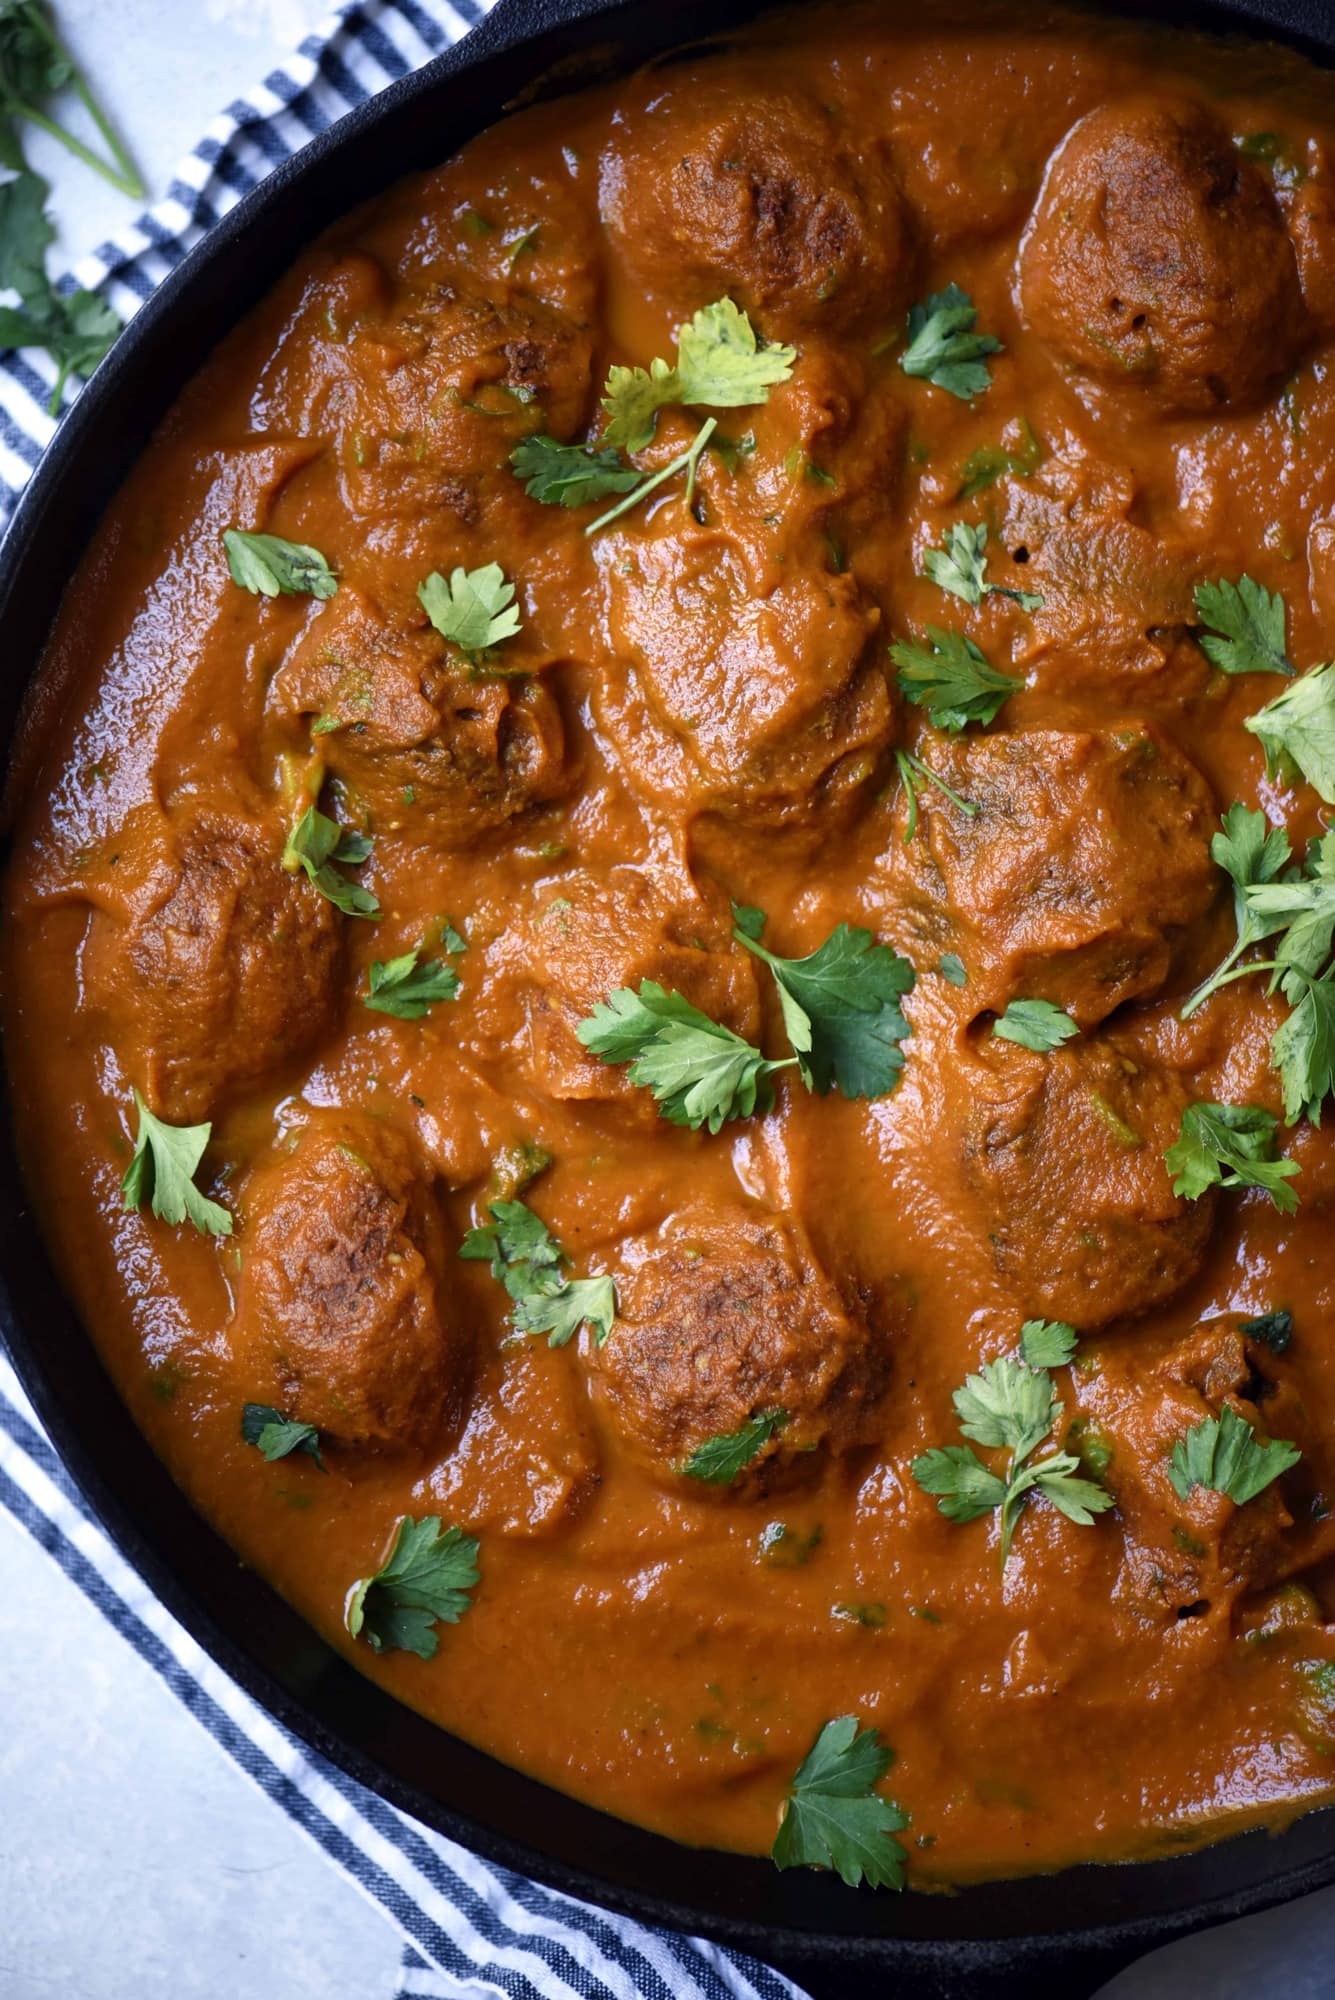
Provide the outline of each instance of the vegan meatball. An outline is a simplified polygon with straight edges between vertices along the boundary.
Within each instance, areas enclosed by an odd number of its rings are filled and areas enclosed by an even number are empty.
[[[825,1276],[795,1218],[740,1202],[681,1211],[656,1232],[623,1244],[617,1276],[618,1316],[608,1343],[592,1355],[594,1394],[605,1420],[633,1455],[654,1474],[701,1495],[712,1487],[684,1470],[698,1448],[767,1415],[776,1421],[729,1491],[745,1490],[814,1463],[814,1452],[841,1453],[873,1437],[875,1410],[888,1381],[889,1358],[854,1303]]]
[[[1065,1320],[1083,1332],[1120,1317],[1142,1313],[1168,1299],[1194,1275],[1205,1255],[1215,1210],[1212,1193],[1193,1203],[1176,1198],[1163,1153],[1177,1140],[1188,1095],[1177,1075],[1136,1062],[1109,1039],[1080,1039],[1051,1054],[1038,1054],[989,1035],[962,1062],[958,1088],[966,1176],[979,1199],[996,1269],[1014,1286],[1025,1313]]]
[[[319,1109],[285,1147],[257,1167],[242,1191],[242,1265],[236,1312],[237,1342],[255,1367],[257,1382],[279,1407],[341,1445],[389,1448],[426,1445],[455,1417],[466,1389],[469,1357],[464,1331],[452,1315],[442,1281],[448,1254],[442,1220],[409,1140],[384,1122],[356,1112]]]
[[[1021,248],[1018,293],[1025,320],[1061,361],[1101,384],[1141,386],[1166,409],[1198,413],[1252,402],[1293,363],[1308,330],[1296,264],[1273,194],[1255,163],[1241,155],[1215,114],[1189,99],[1147,94],[1100,107],[1076,124],[1054,157]]]
[[[1039,731],[934,737],[924,759],[952,789],[981,809],[971,819],[932,786],[921,787],[921,829],[903,852],[920,921],[933,942],[964,957],[980,1006],[1000,1011],[1015,997],[1048,999],[1065,1008],[1082,1027],[1096,1024],[1125,1002],[1152,994],[1164,984],[1183,931],[1210,908],[1219,886],[1208,843],[1217,821],[1207,785],[1193,765],[1155,731],[1140,727],[1096,732]]]
[[[271,1077],[316,1042],[327,1023],[340,949],[339,917],[308,883],[281,868],[282,836],[248,817],[202,811],[189,799],[178,814],[140,813],[119,836],[117,865],[92,916],[80,964],[86,1001],[104,1014],[122,1067],[157,1115],[176,1125],[208,1120],[234,1095]]]

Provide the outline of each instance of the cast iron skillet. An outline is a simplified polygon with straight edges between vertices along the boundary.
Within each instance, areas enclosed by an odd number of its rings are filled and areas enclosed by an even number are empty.
[[[294,1733],[374,1792],[490,1859],[646,1922],[693,1930],[785,1967],[813,1992],[853,1998],[898,1977],[915,1997],[1018,1994],[1059,1975],[1071,2000],[1138,1953],[1190,1931],[1335,1882],[1335,1821],[1329,1811],[1309,1816],[1278,1837],[1253,1833],[1199,1854],[972,1888],[950,1898],[849,1891],[831,1875],[775,1871],[768,1862],[686,1849],[565,1798],[463,1744],[402,1707],[343,1662],[195,1514],[133,1426],[63,1295],[28,1209],[7,1121],[0,1121],[0,1326],[38,1413],[97,1516],[164,1603],[226,1671]],[[758,10],[750,0],[503,0],[466,42],[360,108],[273,174],[209,234],[142,309],[65,422],[24,495],[0,554],[0,726],[8,737],[67,580],[104,508],[162,414],[221,334],[277,280],[320,225],[410,171],[435,165],[543,76],[548,91],[627,67],[668,45],[717,32]],[[1121,10],[1278,32],[1329,63],[1335,55],[1335,23],[1326,0],[1223,0],[1199,6],[1125,0]]]

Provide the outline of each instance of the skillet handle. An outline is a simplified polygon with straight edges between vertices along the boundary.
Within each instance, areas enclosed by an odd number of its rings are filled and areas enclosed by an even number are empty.
[[[901,1944],[891,1960],[880,1962],[865,1957],[827,1958],[819,1962],[770,1961],[811,2000],[888,2000],[891,1994],[911,1995],[911,2000],[1036,2000],[1036,1996],[1060,1990],[1063,2000],[1091,2000],[1106,1982],[1145,1954],[1142,1947],[1104,1946],[1046,1940],[1039,1945],[1019,1939],[1011,1948],[992,1943],[972,1947],[961,1942],[950,1945],[948,1958],[920,1945],[906,1958]]]

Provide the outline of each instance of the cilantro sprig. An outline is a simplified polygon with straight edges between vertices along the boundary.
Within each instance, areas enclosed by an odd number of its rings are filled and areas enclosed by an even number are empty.
[[[762,343],[744,312],[727,296],[703,308],[677,330],[677,363],[655,358],[649,368],[613,366],[609,373],[601,401],[606,420],[600,443],[634,453],[652,441],[659,410],[673,404],[719,408],[741,407],[768,402],[770,388],[790,379],[797,351],[788,345]]]
[[[1335,661],[1312,669],[1283,690],[1273,701],[1247,719],[1244,726],[1259,739],[1265,752],[1267,773],[1291,779],[1295,771],[1309,782],[1326,804],[1335,804]]]
[[[405,1020],[422,1019],[434,1004],[455,999],[460,984],[458,971],[437,959],[420,958],[418,949],[386,961],[374,961],[370,967],[362,1003],[370,1010]]]
[[[979,816],[981,808],[977,802],[966,799],[916,755],[902,748],[897,748],[894,754],[908,800],[907,822],[903,840],[906,846],[911,844],[916,835],[919,819],[919,780],[927,782],[944,797],[966,818],[973,819]]]
[[[996,1473],[967,1445],[934,1448],[914,1459],[910,1470],[920,1486],[936,1498],[939,1510],[951,1522],[964,1523],[998,1511],[1001,1523],[1000,1561],[1004,1570],[1019,1514],[1036,1492],[1077,1525],[1091,1525],[1095,1516],[1115,1504],[1113,1495],[1095,1481],[1078,1476],[1082,1462],[1070,1452],[1056,1449],[1037,1461],[1032,1454],[1060,1421],[1064,1410],[1048,1367],[1031,1364],[1028,1353],[1071,1356],[1075,1335],[1064,1323],[1028,1322],[1022,1332],[1023,1361],[1005,1357],[986,1362],[954,1393],[953,1403],[963,1435],[976,1443],[1009,1453],[1004,1469]]]
[[[893,1765],[894,1754],[874,1728],[861,1729],[855,1715],[827,1721],[793,1778],[771,1855],[779,1869],[810,1866],[835,1870],[850,1888],[865,1882],[874,1887],[904,1888],[907,1854],[895,1836],[909,1825],[909,1818],[896,1803],[882,1796],[876,1789]]]
[[[255,1403],[248,1403],[243,1406],[240,1428],[243,1441],[259,1450],[267,1462],[276,1462],[296,1452],[310,1457],[321,1470],[325,1470],[317,1427],[287,1416],[274,1407]]]
[[[559,442],[541,433],[522,440],[510,454],[510,464],[531,497],[543,504],[572,508],[635,488],[644,476],[635,467],[626,465],[615,447],[597,448]]]
[[[916,977],[910,962],[887,945],[877,944],[871,932],[841,923],[816,951],[801,959],[784,959],[765,948],[754,928],[737,922],[733,934],[737,942],[768,966],[776,983],[785,1027],[806,1087],[823,1096],[836,1086],[846,1098],[875,1098],[891,1092],[905,1063],[902,1044],[912,1030],[900,1003],[912,991]]]
[[[970,297],[953,283],[910,310],[907,324],[908,344],[900,358],[900,368],[909,376],[925,379],[960,400],[970,401],[990,388],[991,376],[985,357],[1004,351],[1002,342],[992,334],[976,332],[978,313]]]
[[[177,1226],[188,1220],[200,1233],[215,1236],[230,1236],[234,1220],[227,1209],[202,1195],[193,1181],[212,1134],[210,1122],[177,1128],[155,1117],[136,1088],[134,1098],[138,1119],[135,1151],[121,1182],[124,1209],[138,1211],[148,1202],[155,1217]]]
[[[1224,579],[1197,584],[1193,596],[1204,629],[1198,641],[1211,662],[1227,674],[1275,673],[1292,678],[1296,671],[1286,652],[1286,605],[1282,594],[1269,592],[1246,574],[1236,583]]]
[[[617,1303],[613,1279],[605,1274],[576,1280],[566,1276],[567,1255],[538,1215],[519,1200],[493,1202],[488,1209],[490,1223],[469,1229],[458,1251],[462,1259],[489,1262],[493,1277],[503,1284],[513,1303],[512,1322],[519,1333],[547,1334],[550,1347],[566,1346],[584,1322],[589,1324],[597,1346],[603,1346],[614,1327]]]
[[[303,871],[321,895],[346,915],[376,920],[381,912],[376,895],[338,872],[341,866],[359,866],[369,858],[373,844],[372,838],[342,826],[310,805],[289,834],[281,863],[288,873]]]
[[[231,579],[250,592],[272,598],[281,594],[310,596],[325,601],[337,593],[338,577],[319,550],[269,534],[229,528],[223,532],[222,539]]]
[[[21,170],[0,188],[0,287],[16,290],[20,304],[0,306],[0,349],[45,348],[57,365],[57,374],[47,406],[49,414],[57,414],[70,372],[86,379],[105,355],[122,329],[118,316],[96,294],[85,289],[57,290],[46,271],[46,252],[55,235],[45,209],[48,184],[25,167],[17,139],[11,132],[9,149],[0,146],[0,162]],[[0,99],[0,136],[6,128]]]
[[[756,1458],[763,1449],[782,1429],[788,1421],[787,1412],[779,1407],[757,1414],[730,1433],[721,1433],[705,1440],[695,1447],[680,1468],[683,1474],[706,1484],[731,1484]]]
[[[1300,1170],[1297,1161],[1276,1157],[1278,1119],[1262,1108],[1211,1103],[1195,1103],[1182,1110],[1179,1139],[1164,1152],[1173,1179],[1173,1191],[1179,1197],[1197,1201],[1209,1188],[1262,1188],[1282,1213],[1293,1213],[1299,1206],[1298,1194],[1288,1183]]]
[[[955,523],[948,530],[943,548],[929,548],[924,559],[924,572],[928,579],[969,606],[977,608],[986,596],[995,595],[1005,597],[1027,612],[1033,612],[1043,607],[1044,597],[988,581],[986,576],[988,531],[986,526]]]
[[[493,649],[520,631],[521,622],[514,585],[507,580],[500,563],[489,563],[469,572],[457,565],[448,578],[434,571],[418,586],[417,595],[433,627],[448,642],[454,644],[475,667]]]
[[[133,200],[142,200],[146,188],[126,149],[98,103],[72,55],[59,38],[43,0],[0,0],[0,123],[3,127],[5,165],[22,165],[15,125],[24,120],[48,134],[117,190]],[[42,109],[42,101],[68,88],[72,89],[90,116],[111,157],[100,156]]]
[[[1197,1486],[1224,1495],[1240,1506],[1255,1498],[1302,1457],[1300,1449],[1289,1440],[1258,1440],[1252,1425],[1227,1403],[1218,1416],[1204,1419],[1173,1446],[1168,1475],[1179,1498],[1185,1502]]]
[[[1252,907],[1248,891],[1274,881],[1288,867],[1293,855],[1284,829],[1270,826],[1263,812],[1250,810],[1235,801],[1224,816],[1221,830],[1212,837],[1211,851],[1214,861],[1233,880],[1237,941],[1215,972],[1193,993],[1180,1012],[1185,1021],[1220,987],[1225,984],[1240,958],[1267,935],[1264,921]]]
[[[1079,1033],[1078,1025],[1061,1007],[1044,999],[1015,998],[1011,1000],[992,1026],[994,1036],[1017,1044],[1037,1053],[1050,1053]]]
[[[347,1600],[345,1622],[351,1637],[364,1639],[377,1653],[393,1650],[410,1651],[425,1661],[434,1658],[439,1646],[437,1625],[457,1623],[471,1605],[471,1594],[479,1580],[479,1541],[453,1525],[445,1528],[438,1517],[426,1516],[419,1520],[405,1514],[397,1524],[389,1555],[378,1570],[354,1583]]]
[[[629,1081],[650,1089],[664,1117],[676,1124],[717,1133],[723,1124],[770,1108],[773,1100],[769,1080],[778,1071],[795,1066],[796,1058],[775,1062],[723,1024],[717,1023],[681,995],[647,979],[637,989],[617,989],[576,1027],[577,1038],[588,1051],[609,1064],[629,1063]]]
[[[995,670],[975,642],[961,633],[930,626],[926,628],[926,645],[902,642],[893,643],[889,652],[897,668],[900,689],[911,702],[927,709],[932,726],[956,734],[972,723],[991,724],[1007,698],[1023,688],[1024,682]]]

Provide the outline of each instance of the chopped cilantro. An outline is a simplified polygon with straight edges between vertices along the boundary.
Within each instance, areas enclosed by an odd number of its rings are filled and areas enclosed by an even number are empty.
[[[973,526],[956,522],[947,532],[944,548],[929,548],[923,562],[927,578],[971,607],[978,607],[987,595],[1000,595],[1013,601],[1026,612],[1033,612],[1043,607],[1044,597],[990,582],[986,579],[988,528],[984,525]]]
[[[961,400],[969,401],[988,390],[992,379],[985,357],[1003,351],[1002,343],[993,335],[976,332],[978,313],[967,294],[953,283],[912,308],[908,317],[908,344],[900,359],[900,367],[908,376],[924,378]]]
[[[359,866],[371,855],[371,838],[344,828],[311,805],[290,833],[283,853],[283,866],[292,874],[302,869],[321,895],[347,916],[377,919],[381,909],[375,894],[337,872],[340,866]]]
[[[1031,1369],[1050,1369],[1068,1365],[1072,1359],[1078,1340],[1075,1329],[1067,1323],[1038,1320],[1024,1322],[1021,1331],[1021,1353],[1024,1361]]]
[[[834,1869],[848,1886],[904,1888],[906,1850],[894,1836],[909,1825],[908,1817],[895,1802],[885,1799],[875,1790],[893,1764],[893,1752],[883,1744],[876,1728],[861,1730],[856,1716],[848,1715],[825,1723],[793,1779],[771,1855],[779,1869],[806,1866]]]
[[[243,1441],[257,1448],[268,1462],[276,1462],[298,1451],[312,1458],[321,1471],[325,1469],[320,1447],[318,1430],[315,1426],[289,1418],[273,1407],[248,1402],[243,1408],[240,1428]]]
[[[672,1122],[717,1133],[724,1123],[768,1108],[773,1100],[768,1078],[796,1061],[771,1061],[734,1031],[714,1021],[680,995],[646,979],[637,990],[617,989],[576,1027],[582,1046],[607,1063],[630,1063],[629,1081],[650,1089],[663,1115]]]
[[[1285,651],[1286,605],[1282,595],[1269,593],[1246,574],[1236,583],[1225,580],[1195,586],[1195,602],[1205,630],[1199,642],[1210,661],[1227,674],[1276,673],[1292,678],[1295,670]]]
[[[1239,1329],[1244,1338],[1260,1342],[1276,1354],[1284,1354],[1291,1344],[1293,1336],[1293,1313],[1287,1309],[1281,1308],[1240,1322]]]
[[[955,734],[971,723],[990,724],[1010,694],[1020,691],[1025,683],[993,669],[975,642],[960,633],[927,626],[927,645],[894,643],[889,650],[897,668],[900,688],[910,701],[927,709],[933,726]]]
[[[510,463],[516,475],[526,483],[526,491],[539,502],[572,508],[635,488],[643,476],[634,466],[627,466],[613,446],[600,449],[560,443],[543,434],[524,439],[510,454]]]
[[[1181,1500],[1185,1501],[1196,1486],[1225,1495],[1240,1506],[1254,1498],[1303,1456],[1293,1443],[1283,1440],[1258,1441],[1251,1424],[1230,1405],[1225,1403],[1218,1417],[1205,1418],[1173,1446],[1168,1477]]]
[[[337,592],[338,578],[321,553],[311,546],[293,543],[277,536],[229,528],[223,532],[222,540],[232,580],[250,592],[272,598],[281,594],[306,595],[325,601]]]
[[[1281,692],[1273,701],[1247,719],[1245,725],[1263,744],[1268,772],[1290,778],[1294,771],[1301,773],[1327,804],[1335,804],[1335,661],[1314,668]]]
[[[374,961],[370,968],[363,1003],[368,1009],[406,1020],[420,1020],[435,1003],[455,999],[459,988],[459,973],[438,960],[426,959],[419,963],[418,952],[414,950],[386,962]]]
[[[904,1065],[902,1043],[912,1030],[899,1002],[913,989],[915,977],[911,964],[888,946],[876,943],[871,932],[841,923],[815,952],[796,960],[777,957],[740,924],[734,930],[734,938],[770,968],[777,986],[785,1027],[806,1086],[824,1096],[836,1085],[846,1098],[875,1098],[892,1090]]]
[[[490,563],[470,572],[456,566],[447,579],[435,571],[418,587],[417,595],[434,628],[475,664],[488,652],[519,632],[521,624],[514,585],[507,580],[499,563]]]
[[[1036,1053],[1049,1053],[1080,1032],[1078,1026],[1063,1009],[1046,1000],[1019,998],[1010,1001],[1002,1015],[993,1024],[993,1034],[997,1037],[1018,1044]]]
[[[758,1414],[742,1424],[737,1430],[708,1438],[694,1448],[681,1467],[684,1475],[708,1484],[727,1484],[733,1482],[758,1456],[789,1420],[783,1409],[773,1409]]]
[[[493,1277],[503,1284],[514,1303],[513,1324],[520,1333],[547,1333],[550,1347],[565,1346],[587,1320],[599,1348],[606,1343],[615,1322],[617,1300],[613,1280],[605,1275],[573,1280],[565,1275],[566,1254],[538,1215],[517,1199],[490,1204],[490,1223],[467,1231],[458,1254],[466,1260],[489,1261]]]
[[[1298,1194],[1287,1184],[1300,1170],[1296,1161],[1275,1158],[1277,1121],[1272,1114],[1260,1108],[1196,1102],[1182,1112],[1180,1137],[1164,1154],[1173,1179],[1174,1194],[1196,1201],[1210,1188],[1264,1188],[1280,1212],[1293,1213],[1299,1205]]]
[[[137,1089],[133,1092],[138,1118],[135,1152],[121,1182],[124,1209],[138,1211],[148,1201],[154,1216],[176,1226],[188,1220],[201,1233],[214,1236],[230,1236],[234,1220],[227,1209],[201,1195],[193,1180],[211,1136],[211,1123],[176,1128],[158,1119],[149,1109]]]
[[[894,754],[908,800],[908,809],[904,845],[909,845],[915,839],[919,818],[919,779],[923,779],[939,792],[964,816],[971,819],[978,817],[981,808],[976,802],[967,800],[913,753],[900,748]]]
[[[606,420],[601,443],[633,453],[642,449],[652,440],[659,409],[671,404],[730,408],[767,402],[770,388],[789,379],[797,353],[791,347],[761,343],[745,314],[726,296],[699,311],[677,331],[677,365],[655,358],[649,368],[612,367],[601,399]]]
[[[437,1623],[456,1624],[471,1604],[471,1593],[479,1580],[477,1539],[452,1526],[445,1529],[438,1517],[426,1516],[419,1521],[405,1515],[398,1521],[388,1558],[378,1570],[355,1583],[349,1595],[345,1614],[347,1630],[355,1638],[362,1637],[375,1651],[404,1650],[430,1661],[438,1649]]]

